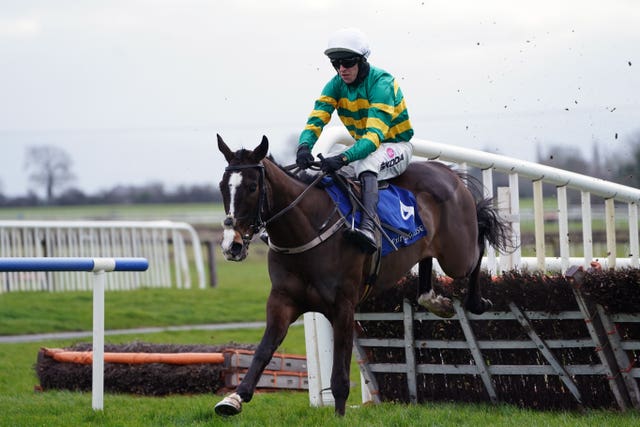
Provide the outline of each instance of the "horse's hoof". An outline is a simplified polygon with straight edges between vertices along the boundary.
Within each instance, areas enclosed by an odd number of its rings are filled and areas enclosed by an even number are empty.
[[[424,307],[432,313],[442,318],[452,318],[455,312],[451,299],[444,297],[440,295],[436,295],[434,291],[432,290],[427,293],[420,295],[417,301],[420,305]]]
[[[480,315],[493,308],[493,304],[490,299],[481,298],[478,304],[473,304],[467,303],[466,306],[467,311],[477,315]]]
[[[215,405],[215,410],[216,414],[225,417],[232,416],[236,415],[240,413],[242,409],[242,398],[236,393],[232,393],[224,398],[224,399]]]

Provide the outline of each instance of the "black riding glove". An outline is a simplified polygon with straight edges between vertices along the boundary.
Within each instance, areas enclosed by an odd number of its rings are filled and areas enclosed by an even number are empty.
[[[310,167],[314,161],[314,159],[311,153],[309,146],[304,144],[298,146],[296,158],[296,165],[301,169],[306,169]]]
[[[331,173],[336,171],[347,164],[347,160],[345,155],[342,154],[322,159],[320,167],[323,172],[327,173]]]

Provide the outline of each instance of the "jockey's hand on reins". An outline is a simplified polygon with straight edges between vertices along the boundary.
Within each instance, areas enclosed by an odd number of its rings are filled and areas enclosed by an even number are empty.
[[[321,160],[320,165],[320,169],[324,172],[328,174],[332,174],[347,164],[344,155],[340,154],[340,155],[333,156],[326,158],[322,157],[322,155],[318,155]]]
[[[296,154],[296,164],[301,171],[310,167],[314,161],[314,158],[308,145],[302,144],[298,146]]]

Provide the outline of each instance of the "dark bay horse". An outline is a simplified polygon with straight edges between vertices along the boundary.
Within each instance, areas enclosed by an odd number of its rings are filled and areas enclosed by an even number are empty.
[[[215,410],[220,415],[235,415],[241,411],[242,403],[250,401],[263,370],[285,337],[291,323],[304,313],[310,311],[323,313],[332,325],[334,337],[333,368],[331,378],[331,387],[337,415],[344,415],[349,389],[349,375],[354,329],[354,311],[362,296],[373,256],[364,254],[339,231],[346,226],[326,190],[304,183],[267,158],[268,141],[265,136],[255,149],[232,151],[218,134],[218,146],[228,163],[220,184],[226,215],[222,251],[227,260],[241,261],[246,257],[249,244],[255,233],[266,227],[271,244],[268,256],[268,269],[272,286],[267,303],[266,329],[247,373],[236,391],[216,405]],[[478,277],[486,238],[494,247],[503,248],[509,244],[508,230],[486,199],[477,201],[458,174],[441,162],[412,162],[404,173],[389,182],[413,191],[419,206],[418,211],[428,233],[425,237],[382,258],[374,293],[393,286],[418,262],[419,266],[419,302],[443,317],[450,317],[454,311],[451,301],[435,293],[431,286],[432,258],[436,258],[445,273],[453,278],[469,278],[465,308],[474,313],[482,313],[491,306],[490,301],[482,298],[478,283]]]

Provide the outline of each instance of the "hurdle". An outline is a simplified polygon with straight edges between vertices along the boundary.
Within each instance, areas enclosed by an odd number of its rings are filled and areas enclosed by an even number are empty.
[[[47,258],[26,257],[22,258],[0,258],[0,272],[26,272],[49,271],[80,271],[93,272],[93,350],[92,373],[92,409],[97,410],[103,410],[104,402],[104,306],[105,284],[105,272],[120,271],[146,271],[149,266],[148,260],[144,258],[65,258],[55,257]]]

